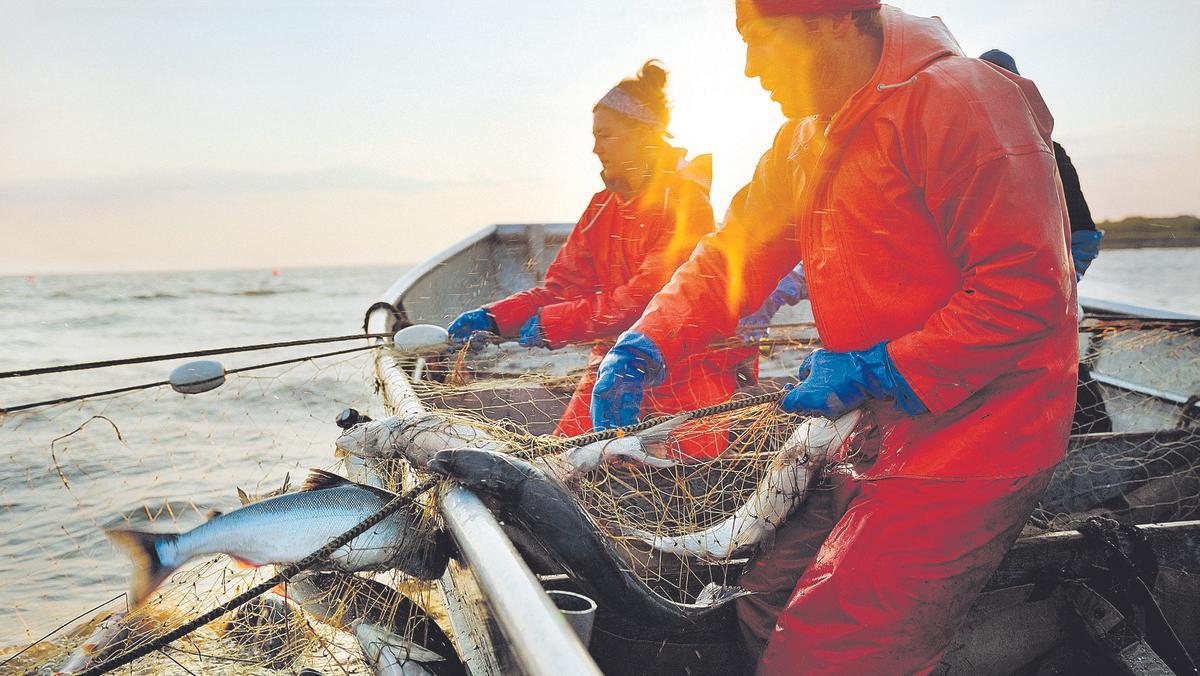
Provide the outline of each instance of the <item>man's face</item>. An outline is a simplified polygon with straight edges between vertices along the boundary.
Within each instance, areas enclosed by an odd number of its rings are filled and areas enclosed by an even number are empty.
[[[836,39],[827,18],[774,17],[750,19],[739,28],[746,47],[745,76],[759,79],[761,85],[782,108],[784,115],[793,120],[817,114],[827,117],[835,113],[842,103],[830,100],[833,86],[841,75],[837,58]]]

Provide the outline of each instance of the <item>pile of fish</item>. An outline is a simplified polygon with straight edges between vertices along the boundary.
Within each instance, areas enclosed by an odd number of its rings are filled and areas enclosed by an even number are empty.
[[[609,536],[588,516],[566,486],[610,461],[634,462],[658,469],[683,461],[668,456],[670,436],[689,416],[679,415],[640,433],[563,449],[561,441],[527,438],[536,459],[526,461],[512,455],[516,442],[499,441],[478,427],[430,412],[415,416],[367,420],[345,430],[335,444],[352,477],[369,479],[377,465],[399,461],[447,477],[488,498],[509,524],[523,532],[597,600],[651,626],[695,625],[729,617],[719,611],[744,591],[710,584],[693,603],[679,603],[661,596],[634,573]],[[334,552],[318,572],[305,573],[276,590],[279,597],[247,612],[286,624],[294,605],[313,618],[356,637],[366,662],[379,674],[466,674],[448,636],[421,607],[392,588],[355,573],[395,570],[422,581],[440,578],[454,550],[449,537],[410,503]],[[372,483],[362,483],[316,468],[297,491],[288,493],[289,483],[257,500],[238,490],[244,506],[181,533],[156,533],[125,529],[109,530],[106,535],[133,560],[129,599],[136,611],[173,572],[194,559],[220,553],[247,567],[298,562],[381,509],[395,494]],[[667,537],[637,531],[630,533],[658,551],[716,561],[756,544],[773,531],[802,500],[824,461],[859,421],[856,412],[837,421],[809,418],[792,434],[745,505],[727,519],[703,531]],[[114,614],[60,670],[69,674],[109,655],[128,635],[124,614]]]

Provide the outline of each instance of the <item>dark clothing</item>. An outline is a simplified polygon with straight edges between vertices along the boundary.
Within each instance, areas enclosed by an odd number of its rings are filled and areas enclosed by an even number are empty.
[[[1057,142],[1053,142],[1053,149],[1065,196],[1070,224],[1072,232],[1097,229],[1082,191],[1078,174],[1070,158],[1063,147]]]

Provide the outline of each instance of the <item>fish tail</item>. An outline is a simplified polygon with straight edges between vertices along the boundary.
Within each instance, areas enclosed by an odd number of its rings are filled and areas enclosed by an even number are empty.
[[[668,440],[673,431],[691,418],[691,413],[686,412],[674,416],[663,422],[637,434],[643,449],[648,452],[653,453],[661,448]]]
[[[702,606],[715,606],[722,605],[732,600],[745,596],[751,595],[753,593],[741,587],[720,585],[710,582],[700,591],[694,604]]]
[[[156,546],[159,541],[171,538],[175,536],[131,530],[116,529],[107,531],[106,535],[115,546],[123,551],[131,560],[133,567],[129,590],[131,607],[137,607],[168,577],[173,573],[176,567],[164,564],[158,553]]]

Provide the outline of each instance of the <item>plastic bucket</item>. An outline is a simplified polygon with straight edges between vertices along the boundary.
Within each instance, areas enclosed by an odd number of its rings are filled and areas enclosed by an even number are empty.
[[[589,645],[597,605],[591,598],[574,592],[558,590],[548,590],[547,594],[566,619],[585,647]]]

